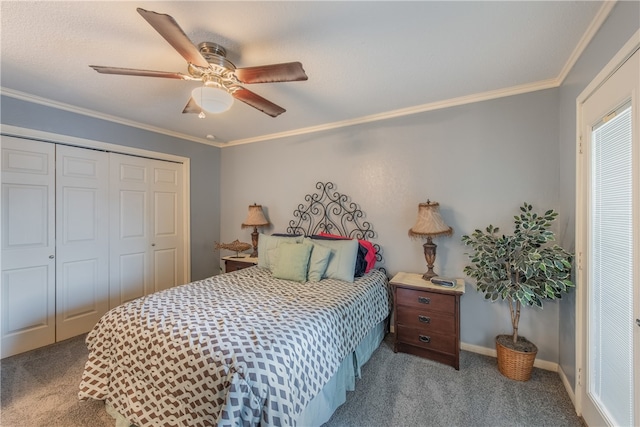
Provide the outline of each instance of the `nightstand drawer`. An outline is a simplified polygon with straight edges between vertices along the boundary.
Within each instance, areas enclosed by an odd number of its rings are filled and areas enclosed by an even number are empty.
[[[457,344],[457,337],[454,335],[445,335],[433,333],[420,329],[406,327],[399,324],[396,332],[399,340],[410,345],[436,351],[452,354],[456,354]]]
[[[397,313],[397,322],[399,325],[418,329],[428,333],[436,333],[452,335],[456,333],[455,322],[455,318],[453,314],[446,314],[421,308],[413,308],[405,307]]]
[[[251,267],[257,264],[258,260],[257,258],[243,257],[237,257],[230,256],[226,257],[222,257],[225,262],[225,272],[232,272],[246,268]]]
[[[243,269],[251,266],[246,263],[236,261],[232,261],[229,260],[225,261],[225,270],[227,273]]]
[[[435,310],[448,313],[455,313],[456,296],[452,295],[446,295],[433,292],[408,289],[398,287],[396,290],[397,305],[412,307],[423,309]]]

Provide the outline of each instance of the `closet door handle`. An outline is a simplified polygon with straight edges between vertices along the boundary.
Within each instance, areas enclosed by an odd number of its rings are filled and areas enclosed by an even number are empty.
[[[54,259],[54,255],[49,255],[49,259]]]

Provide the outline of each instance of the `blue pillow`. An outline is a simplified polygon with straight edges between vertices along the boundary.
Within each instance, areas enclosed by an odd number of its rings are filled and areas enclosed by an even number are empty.
[[[354,272],[354,277],[362,277],[367,270],[368,263],[366,258],[368,253],[368,249],[366,247],[359,243],[357,257]],[[310,239],[319,240],[346,240],[351,238],[343,237],[328,236],[318,235],[312,235]]]
[[[303,283],[307,281],[307,274],[310,256],[312,250],[312,246],[304,244],[288,243],[281,243],[276,249],[278,253],[272,269],[272,273],[274,277],[282,279],[295,281]]]
[[[304,236],[287,237],[281,236],[273,236],[260,233],[258,237],[258,266],[260,267],[272,269],[269,257],[269,250],[278,247],[282,243],[288,242],[291,243],[302,243]]]
[[[307,276],[307,281],[317,282],[321,280],[326,271],[330,259],[332,255],[332,250],[328,247],[315,244],[311,239],[305,238],[303,244],[312,246],[312,248]]]
[[[332,254],[329,260],[326,271],[322,278],[332,278],[350,282],[354,282],[354,274],[359,245],[358,241],[353,239],[343,240],[330,239],[330,240],[316,240],[313,244],[327,247],[332,250]]]

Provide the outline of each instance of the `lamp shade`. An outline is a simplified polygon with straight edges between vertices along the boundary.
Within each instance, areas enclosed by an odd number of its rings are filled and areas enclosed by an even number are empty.
[[[222,88],[211,86],[201,86],[192,90],[192,98],[197,105],[205,111],[212,113],[221,113],[228,110],[232,106],[234,99],[232,95]]]
[[[251,227],[256,227],[265,226],[269,225],[269,221],[265,217],[263,212],[262,205],[253,204],[249,206],[248,214],[246,218],[242,224],[242,228]]]
[[[441,235],[451,235],[454,230],[445,223],[440,214],[439,207],[439,203],[428,201],[425,203],[420,203],[418,207],[418,216],[415,225],[408,231],[409,237],[416,238],[423,236],[430,237]]]

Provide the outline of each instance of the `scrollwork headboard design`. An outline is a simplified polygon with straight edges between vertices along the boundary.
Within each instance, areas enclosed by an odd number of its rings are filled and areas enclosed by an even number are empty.
[[[320,191],[305,196],[306,203],[299,205],[293,213],[294,218],[289,223],[286,233],[307,235],[308,236],[325,232],[358,239],[369,240],[375,238],[376,234],[369,222],[364,220],[365,214],[356,203],[350,201],[350,197],[335,190],[335,185],[331,182],[317,182],[315,188]],[[379,245],[372,242],[376,252],[377,265],[382,263],[381,249]]]

